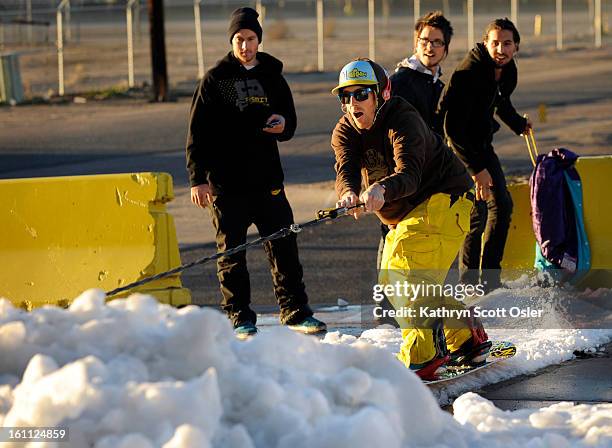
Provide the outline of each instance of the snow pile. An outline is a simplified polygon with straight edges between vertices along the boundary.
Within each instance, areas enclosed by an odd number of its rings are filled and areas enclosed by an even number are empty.
[[[400,446],[405,439],[424,444],[431,436],[438,437],[452,418],[440,411],[434,398],[413,374],[407,371],[385,352],[365,344],[348,347],[325,344],[282,328],[274,328],[245,343],[236,340],[226,318],[214,310],[189,307],[178,310],[158,303],[151,297],[138,295],[104,304],[104,295],[98,291],[89,291],[78,298],[68,310],[49,307],[26,313],[12,307],[8,301],[0,300],[0,374],[6,384],[0,387],[0,423],[4,426],[69,426],[72,446],[120,447],[253,446],[339,446],[344,443],[356,446]]]
[[[490,436],[497,446],[568,447],[570,443],[580,441],[582,446],[612,446],[612,404],[584,405],[576,405],[566,402],[556,404],[537,410],[527,409],[510,412],[505,412],[498,409],[489,401],[474,393],[466,393],[457,399],[453,405],[455,419],[462,424],[471,424],[479,431]]]
[[[8,301],[0,299],[0,426],[64,426],[70,428],[70,446],[103,448],[268,447],[290,448],[313,447],[422,447],[523,446],[528,442],[553,440],[567,444],[587,443],[596,446],[612,442],[609,407],[566,405],[519,415],[503,413],[479,396],[462,396],[458,420],[440,409],[432,393],[390,353],[361,340],[347,344],[325,344],[281,327],[268,329],[249,342],[237,341],[226,318],[214,310],[189,307],[178,310],[158,303],[149,296],[137,295],[105,304],[103,292],[91,290],[79,297],[68,310],[48,307],[26,313],[12,307]],[[556,431],[562,422],[571,422],[570,429]]]

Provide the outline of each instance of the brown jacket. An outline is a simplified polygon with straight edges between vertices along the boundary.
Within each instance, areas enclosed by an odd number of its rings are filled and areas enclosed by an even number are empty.
[[[341,117],[333,132],[331,144],[336,156],[336,191],[339,198],[349,190],[357,194],[361,191],[362,180],[366,188],[377,182],[385,187],[385,204],[377,214],[384,224],[397,224],[401,219],[418,205],[436,193],[462,194],[472,186],[472,181],[462,163],[444,143],[439,135],[430,130],[414,107],[400,97],[393,97],[380,108],[373,126],[368,130],[359,130],[348,113]]]

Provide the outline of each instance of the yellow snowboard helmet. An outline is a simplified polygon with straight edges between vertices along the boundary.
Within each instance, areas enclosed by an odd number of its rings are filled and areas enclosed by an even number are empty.
[[[366,59],[357,59],[346,64],[340,72],[338,85],[331,91],[333,95],[338,95],[339,91],[346,87],[354,85],[370,85],[374,87],[381,104],[389,99],[391,95],[391,85],[385,69],[373,61]]]

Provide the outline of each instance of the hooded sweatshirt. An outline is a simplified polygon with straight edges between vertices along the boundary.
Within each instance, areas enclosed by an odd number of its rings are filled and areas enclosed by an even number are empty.
[[[407,58],[398,63],[395,73],[390,76],[393,95],[402,97],[417,109],[426,123],[436,132],[443,134],[443,130],[441,121],[436,113],[440,97],[444,87],[444,83],[438,77],[442,75],[439,67],[435,76],[423,66],[421,62],[414,55],[409,59]]]
[[[359,194],[363,180],[366,188],[375,183],[381,184],[385,189],[385,205],[376,213],[384,224],[396,224],[418,205],[436,193],[463,194],[471,187],[472,182],[463,165],[448,147],[443,143],[442,138],[427,126],[416,109],[406,101],[399,97],[393,97],[382,105],[371,128],[367,130],[360,130],[356,125],[348,113],[341,117],[333,132],[331,144],[335,153],[336,191],[339,198],[349,191]]]
[[[290,89],[282,74],[283,65],[281,61],[263,52],[257,52],[258,65],[248,71],[230,52],[211,69],[199,83],[194,94],[191,107],[186,147],[187,168],[191,186],[209,183],[214,194],[265,191],[282,188],[284,177],[278,150],[277,142],[291,139],[296,129],[296,113]],[[271,114],[280,114],[286,119],[284,131],[279,134],[269,134],[262,130]]]
[[[470,174],[474,175],[486,168],[489,158],[493,153],[492,141],[493,135],[501,127],[493,117],[494,113],[517,134],[523,133],[527,120],[517,113],[509,99],[517,84],[517,69],[514,59],[503,67],[500,81],[495,81],[495,64],[483,43],[478,43],[467,55],[454,72],[444,92],[440,112],[444,117],[444,130],[452,148],[465,164]]]

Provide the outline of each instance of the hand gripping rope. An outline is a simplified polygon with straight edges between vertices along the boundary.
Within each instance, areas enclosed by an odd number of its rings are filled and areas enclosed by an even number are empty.
[[[260,237],[252,241],[213,255],[200,258],[189,263],[184,264],[176,268],[160,273],[112,290],[106,293],[106,297],[111,297],[123,292],[156,280],[175,274],[192,267],[212,261],[224,256],[229,256],[265,242],[274,240],[286,237],[293,233],[297,234],[305,228],[317,225],[324,222],[333,220],[345,215],[351,210],[360,207],[364,206],[364,204],[358,204],[354,206],[319,210],[315,219],[302,224],[293,224],[289,227],[283,228],[272,234],[264,237]]]

